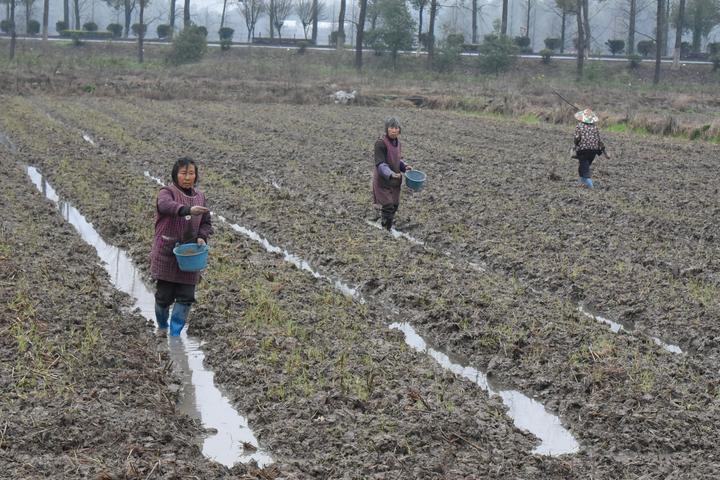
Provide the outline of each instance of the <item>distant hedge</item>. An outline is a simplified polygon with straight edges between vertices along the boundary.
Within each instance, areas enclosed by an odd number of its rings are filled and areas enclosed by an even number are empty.
[[[71,30],[67,29],[60,32],[60,36],[62,37],[78,39],[108,39],[112,38],[112,33],[108,31],[97,31],[75,30]]]

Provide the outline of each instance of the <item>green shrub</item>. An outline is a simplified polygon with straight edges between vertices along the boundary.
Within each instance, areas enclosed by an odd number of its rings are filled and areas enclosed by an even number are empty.
[[[632,54],[627,57],[628,59],[628,66],[630,69],[634,69],[638,68],[643,58],[636,54]]]
[[[171,32],[170,25],[166,24],[159,24],[156,29],[157,37],[160,39],[164,39],[169,37]]]
[[[301,40],[298,44],[297,54],[300,55],[304,55],[308,46],[312,45],[312,42],[309,40]]]
[[[90,32],[96,32],[98,29],[98,27],[96,23],[92,22],[88,22],[84,24],[83,25],[83,30]]]
[[[531,39],[526,36],[517,36],[513,38],[513,43],[518,47],[521,52],[526,53],[531,53],[532,49],[530,47]]]
[[[712,42],[707,44],[707,51],[710,55],[712,58],[712,56],[720,54],[720,42]]]
[[[551,62],[551,58],[553,53],[553,50],[547,48],[540,51],[541,59],[542,63],[547,65]]]
[[[637,51],[644,57],[648,57],[655,49],[655,42],[651,40],[644,40],[637,43]]]
[[[29,20],[27,23],[27,34],[30,35],[37,35],[40,31],[40,23],[36,20]]]
[[[63,30],[67,30],[67,26],[66,22],[62,21],[57,21],[56,24],[56,31],[59,35]]]
[[[559,38],[549,37],[544,40],[544,43],[546,47],[546,49],[553,51],[559,50],[561,46],[561,39]]]
[[[205,37],[207,37],[208,33],[207,28],[204,26],[197,26],[198,31]]]
[[[119,38],[122,36],[123,30],[123,26],[120,24],[116,23],[112,23],[107,26],[107,31],[110,32],[112,37],[115,38]]]
[[[11,29],[12,25],[11,21],[6,19],[1,21],[0,22],[0,30],[5,33],[9,33]]]
[[[224,27],[219,29],[218,33],[220,41],[220,45],[222,50],[228,50],[232,44],[232,40],[234,33],[234,29],[228,27]]]
[[[434,58],[434,68],[440,72],[452,72],[460,60],[464,42],[464,36],[461,34],[448,34],[444,41],[441,42]]]
[[[720,70],[720,52],[716,54],[711,56],[710,59],[713,65],[713,71],[717,71]]]
[[[611,54],[614,56],[619,53],[623,52],[625,48],[625,44],[624,40],[620,39],[609,39],[605,42]]]
[[[138,23],[136,23],[131,26],[131,30],[136,37],[139,37],[142,31],[143,38],[147,32],[147,24],[142,25]]]
[[[485,41],[480,46],[479,64],[480,70],[486,73],[494,73],[497,75],[510,69],[517,59],[518,47],[506,36],[499,36],[492,34],[485,36]]]
[[[199,27],[194,26],[190,26],[174,36],[171,49],[166,58],[167,62],[173,65],[177,65],[198,62],[203,58],[207,50],[207,43],[206,36]]]
[[[381,31],[377,29],[374,29],[366,32],[364,39],[364,45],[374,50],[375,56],[381,56],[388,48],[384,41],[383,36]]]

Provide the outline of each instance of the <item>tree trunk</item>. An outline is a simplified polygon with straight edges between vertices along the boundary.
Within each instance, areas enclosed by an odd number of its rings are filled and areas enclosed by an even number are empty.
[[[701,48],[702,32],[701,25],[702,23],[700,9],[696,7],[694,16],[693,20],[692,33],[692,48],[694,53],[700,53]]]
[[[567,15],[565,11],[563,10],[561,18],[561,35],[560,54],[564,53],[565,42],[566,40],[566,21]]]
[[[507,35],[508,11],[508,0],[503,0],[502,7],[501,26],[500,33],[503,37]]]
[[[576,77],[576,81],[581,81],[583,77],[584,52],[585,48],[584,44],[585,38],[583,16],[583,12],[584,4],[583,0],[576,0],[577,8],[577,56]]]
[[[223,5],[221,17],[220,28],[221,30],[224,26],[225,16],[226,12],[227,0],[223,0]]]
[[[79,0],[73,0],[73,7],[74,13],[75,27],[76,31],[81,29],[80,16],[80,9]]]
[[[421,36],[422,32],[423,22],[423,15],[424,5],[419,6],[419,17],[418,36],[418,41],[420,41]]]
[[[531,0],[527,0],[526,22],[525,36],[530,39],[530,26],[531,6]]]
[[[190,0],[186,0],[184,1],[183,22],[183,29],[185,29],[189,28],[191,23],[190,16]]]
[[[627,51],[629,55],[634,54],[635,44],[635,32],[636,14],[637,0],[630,0],[630,7],[628,25],[628,42]]]
[[[589,0],[583,0],[583,18],[585,39],[584,44],[585,55],[588,59],[590,55],[591,45],[591,34],[589,18]]]
[[[318,0],[313,0],[312,23],[312,32],[311,39],[313,44],[317,44],[318,26]]]
[[[430,9],[430,16],[428,34],[427,41],[428,61],[427,59],[428,68],[432,68],[433,63],[434,49],[434,33],[436,16],[437,14],[438,0],[431,0]]]
[[[131,7],[130,0],[124,0],[124,37],[127,38],[129,37],[132,10]]]
[[[673,68],[679,68],[679,63],[681,55],[682,36],[685,11],[685,0],[680,0],[678,14],[678,18],[677,22],[676,31],[675,45],[673,57]]]
[[[25,10],[26,10],[25,14],[26,30],[26,36],[28,33],[28,24],[31,19],[31,6],[32,6],[30,2],[26,0],[24,0]]]
[[[669,39],[670,21],[670,0],[665,0],[664,4],[663,19],[663,29],[662,27],[663,35],[663,47],[662,52],[663,56],[667,56],[669,51],[669,47],[668,43]]]
[[[49,10],[49,0],[44,0],[43,7],[43,24],[42,28],[43,42],[47,44],[48,36],[48,32]]]
[[[175,26],[176,4],[176,0],[170,0],[170,17],[169,21],[170,29],[170,38],[174,37]]]
[[[69,0],[63,0],[63,20],[65,24],[65,26],[68,30],[70,28],[69,21]]]
[[[270,0],[269,5],[269,23],[270,21],[269,30],[270,38],[273,39],[274,37],[274,19],[275,5],[274,0]]]
[[[477,45],[478,41],[478,21],[477,23],[478,11],[477,0],[472,0],[472,43]]]
[[[139,0],[139,20],[140,28],[138,34],[138,62],[142,64],[144,60],[144,34],[145,36],[144,27],[144,16],[145,0]]]
[[[344,28],[345,16],[346,4],[346,0],[341,0],[338,19],[338,29],[336,39],[336,48],[341,49],[344,45],[345,33]]]
[[[663,19],[664,9],[663,0],[657,0],[656,37],[656,53],[654,75],[653,80],[653,84],[657,85],[660,80],[660,72],[661,60],[663,37],[662,38],[663,30]]]
[[[10,40],[9,59],[13,60],[15,56],[16,45],[16,41],[15,12],[15,4],[16,0],[10,0]]]
[[[355,67],[359,73],[362,69],[362,54],[364,31],[367,8],[367,0],[360,0],[360,6],[357,29],[356,42],[355,63]]]

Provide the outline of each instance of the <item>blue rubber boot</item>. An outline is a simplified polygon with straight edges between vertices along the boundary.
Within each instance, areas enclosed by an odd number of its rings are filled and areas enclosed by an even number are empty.
[[[159,329],[168,329],[169,323],[168,325],[169,313],[169,306],[165,307],[161,307],[159,304],[155,303],[155,312],[157,324]]]
[[[191,304],[175,303],[170,320],[170,336],[179,336],[181,332],[185,325],[187,317],[190,311]]]
[[[593,188],[593,183],[591,179],[587,177],[580,177],[580,181],[581,183],[589,188]]]

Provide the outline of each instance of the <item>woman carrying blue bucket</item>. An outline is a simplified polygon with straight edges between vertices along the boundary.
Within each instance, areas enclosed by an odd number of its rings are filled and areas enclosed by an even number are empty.
[[[151,276],[157,283],[155,297],[155,312],[160,335],[166,334],[169,325],[171,336],[179,336],[185,324],[191,307],[195,300],[195,288],[200,279],[200,272],[191,272],[181,271],[173,251],[175,245],[195,242],[199,245],[207,245],[208,238],[213,232],[209,210],[206,206],[206,196],[195,188],[200,174],[194,159],[185,157],[177,160],[172,167],[172,183],[160,189],[157,199],[156,210],[155,233],[150,259],[151,263]],[[172,315],[170,317],[170,307],[173,303]]]
[[[398,209],[403,176],[404,172],[412,170],[411,166],[403,163],[400,140],[401,127],[398,118],[390,116],[384,120],[385,134],[376,141],[374,148],[374,163],[372,187],[374,205],[380,209],[382,218],[382,227],[391,231],[395,214]]]

